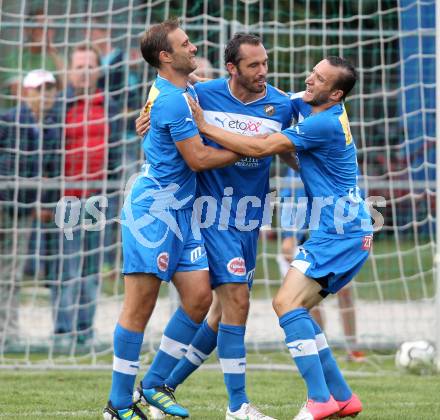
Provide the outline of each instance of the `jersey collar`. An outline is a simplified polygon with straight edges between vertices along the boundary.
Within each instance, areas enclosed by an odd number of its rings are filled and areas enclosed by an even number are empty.
[[[234,96],[230,88],[229,82],[230,78],[226,79],[225,80],[229,93],[233,98],[245,106],[253,104],[261,100],[265,99],[268,93],[268,89],[267,84],[266,82],[266,89],[265,94],[264,96],[253,101],[247,102],[246,103]]]

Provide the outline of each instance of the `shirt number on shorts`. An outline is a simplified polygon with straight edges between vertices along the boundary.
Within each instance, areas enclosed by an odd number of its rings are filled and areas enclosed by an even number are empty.
[[[372,235],[366,235],[368,236],[364,236],[362,240],[362,249],[368,251],[370,250],[372,245],[373,237]]]

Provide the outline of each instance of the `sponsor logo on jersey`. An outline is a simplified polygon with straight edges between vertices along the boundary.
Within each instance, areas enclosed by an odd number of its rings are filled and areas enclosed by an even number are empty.
[[[262,123],[261,121],[247,120],[242,120],[236,119],[234,120],[230,120],[226,122],[226,127],[240,132],[243,134],[253,135],[254,134],[259,134],[260,126],[261,128]]]
[[[246,157],[241,159],[235,163],[235,166],[246,167],[250,167],[255,168],[260,166],[260,159],[255,158],[251,157]]]
[[[235,257],[228,262],[227,267],[228,271],[232,274],[240,276],[245,275],[246,275],[246,271],[245,262],[243,258],[239,257]]]
[[[215,121],[219,122],[222,126],[223,127],[225,127],[225,124],[226,118],[222,120],[220,118],[216,117],[215,116]]]
[[[281,122],[261,116],[254,116],[237,113],[218,111],[204,111],[204,117],[208,123],[218,126],[230,131],[236,132],[240,134],[247,135],[269,134],[274,132],[281,131],[282,127]],[[275,109],[274,105],[267,105],[262,109],[267,109],[270,113],[272,108],[275,113]]]
[[[373,237],[372,235],[367,235],[362,238],[362,250],[368,251],[370,250],[372,245]]]
[[[157,258],[157,265],[160,271],[164,272],[167,271],[169,263],[169,254],[166,252],[161,252]]]
[[[275,111],[275,107],[272,105],[266,105],[264,108],[264,113],[265,111],[266,115],[270,116],[274,115]]]
[[[224,118],[223,120],[216,116],[215,121],[224,128],[228,128],[232,130],[237,131],[243,134],[247,135],[259,134],[260,127],[262,126],[262,121],[248,120],[232,119]]]

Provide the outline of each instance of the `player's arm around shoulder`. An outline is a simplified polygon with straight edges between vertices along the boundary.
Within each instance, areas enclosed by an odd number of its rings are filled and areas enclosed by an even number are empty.
[[[189,100],[194,118],[201,133],[223,147],[242,155],[250,157],[261,158],[284,152],[294,152],[295,148],[286,136],[281,133],[276,133],[264,136],[247,136],[231,132],[207,123],[203,115],[203,111],[195,101]]]
[[[196,172],[227,166],[232,164],[239,160],[242,156],[232,151],[224,149],[217,149],[204,144],[199,134],[196,135],[175,143],[178,150],[190,168],[192,170]]]
[[[328,144],[329,138],[331,138],[334,132],[334,123],[331,118],[327,118],[322,112],[318,114],[314,114],[306,118],[300,122],[283,131],[283,132],[295,146],[296,150],[311,150],[320,148]]]
[[[192,114],[188,101],[189,96],[186,94],[176,100],[172,113],[173,114],[168,123],[171,135],[178,150],[190,168],[196,172],[230,165],[240,159],[239,155],[229,150],[217,149],[204,144],[200,135]],[[169,106],[173,106],[170,102]]]

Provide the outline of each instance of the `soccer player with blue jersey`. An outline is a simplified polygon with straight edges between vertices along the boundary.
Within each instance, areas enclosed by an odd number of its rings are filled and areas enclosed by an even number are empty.
[[[280,189],[280,198],[287,204],[282,204],[281,223],[282,232],[281,251],[277,256],[278,265],[282,278],[286,275],[298,245],[305,241],[307,221],[303,209],[302,200],[306,199],[303,185],[298,172],[290,168],[284,181],[296,184],[296,188],[289,187]],[[354,308],[352,285],[348,285],[338,292],[337,297],[343,331],[346,342],[347,359],[351,361],[362,362],[365,358],[365,353],[357,348],[356,339],[356,316]],[[301,121],[311,113],[311,105],[304,102],[302,98],[305,92],[294,93],[290,95],[294,112],[294,118],[296,123]],[[309,312],[316,322],[324,329],[325,318],[323,316],[319,305],[317,305]],[[292,194],[294,197],[296,211],[292,212]],[[291,227],[296,227],[297,231],[293,231]],[[292,215],[296,220],[292,220]],[[361,176],[359,171],[358,175]]]
[[[199,365],[197,354],[204,359],[216,346],[229,398],[226,419],[270,419],[250,404],[245,388],[246,370],[245,329],[249,308],[250,291],[255,270],[258,239],[264,209],[268,204],[270,157],[258,159],[245,155],[242,159],[230,166],[198,173],[198,197],[209,196],[215,199],[217,217],[213,224],[202,229],[207,251],[211,280],[221,311],[212,310],[202,329],[198,332],[189,351],[176,370],[167,378],[166,383],[173,388],[183,381],[187,373]],[[281,93],[266,82],[268,67],[268,57],[260,38],[250,34],[236,34],[228,43],[225,49],[224,62],[230,77],[194,84],[206,119],[215,125],[231,132],[247,135],[264,135],[282,130],[290,125],[292,112],[289,97]],[[220,147],[206,136],[205,140],[208,145]]]
[[[203,241],[195,236],[191,227],[192,210],[196,189],[196,171],[229,165],[240,158],[236,153],[204,145],[192,117],[188,102],[189,97],[195,98],[196,94],[188,84],[188,75],[196,68],[195,55],[197,49],[190,41],[175,19],[149,27],[141,42],[141,50],[146,62],[158,69],[158,76],[150,92],[151,116],[151,128],[143,143],[147,161],[140,176],[136,180],[124,204],[121,216],[125,291],[123,308],[114,332],[114,350],[112,384],[109,401],[103,413],[105,419],[148,419],[132,398],[134,382],[139,368],[139,359],[144,330],[154,308],[162,281],[167,282],[172,280],[180,295],[181,305],[173,315],[167,325],[155,361],[141,383],[140,393],[143,400],[152,403],[159,401],[161,409],[168,414],[180,417],[188,417],[189,413],[175,401],[172,391],[163,386],[161,378],[169,371],[186,352],[210,306],[212,298],[207,259]]]
[[[201,230],[205,243],[210,271],[211,284],[215,291],[216,300],[207,319],[198,331],[187,352],[168,377],[164,379],[164,384],[174,389],[202,364],[213,350],[217,347],[220,361],[229,398],[226,419],[272,420],[250,404],[245,387],[246,354],[244,342],[245,330],[249,307],[249,294],[255,269],[258,238],[264,210],[269,204],[269,172],[271,157],[260,159],[244,157],[233,165],[219,169],[199,172],[197,176],[197,194],[202,203],[204,197],[209,197],[210,202],[215,203],[211,210],[216,216],[212,223]],[[260,38],[255,35],[238,33],[230,40],[225,49],[224,61],[230,77],[195,84],[195,89],[206,116],[210,122],[231,132],[249,135],[264,135],[279,131],[288,127],[292,118],[292,105],[288,96],[266,83],[268,57]],[[205,137],[205,143],[214,147],[222,148]],[[150,408],[153,418],[160,418],[160,414]]]
[[[363,409],[359,398],[353,393],[343,377],[319,326],[309,315],[309,310],[317,304],[330,293],[336,293],[353,278],[367,260],[372,243],[372,228],[370,214],[357,186],[357,174],[358,170],[356,151],[343,101],[355,84],[357,76],[354,67],[345,59],[331,56],[319,62],[307,78],[303,101],[312,105],[312,114],[297,125],[265,138],[248,137],[228,132],[205,121],[202,111],[195,102],[191,104],[199,129],[203,134],[224,147],[243,155],[261,158],[278,153],[295,152],[299,160],[300,172],[308,199],[310,215],[309,229],[310,237],[299,249],[283,282],[273,301],[273,305],[286,336],[286,344],[307,386],[308,394],[307,402],[295,418],[297,420],[316,420],[334,416],[341,417],[354,416]]]

